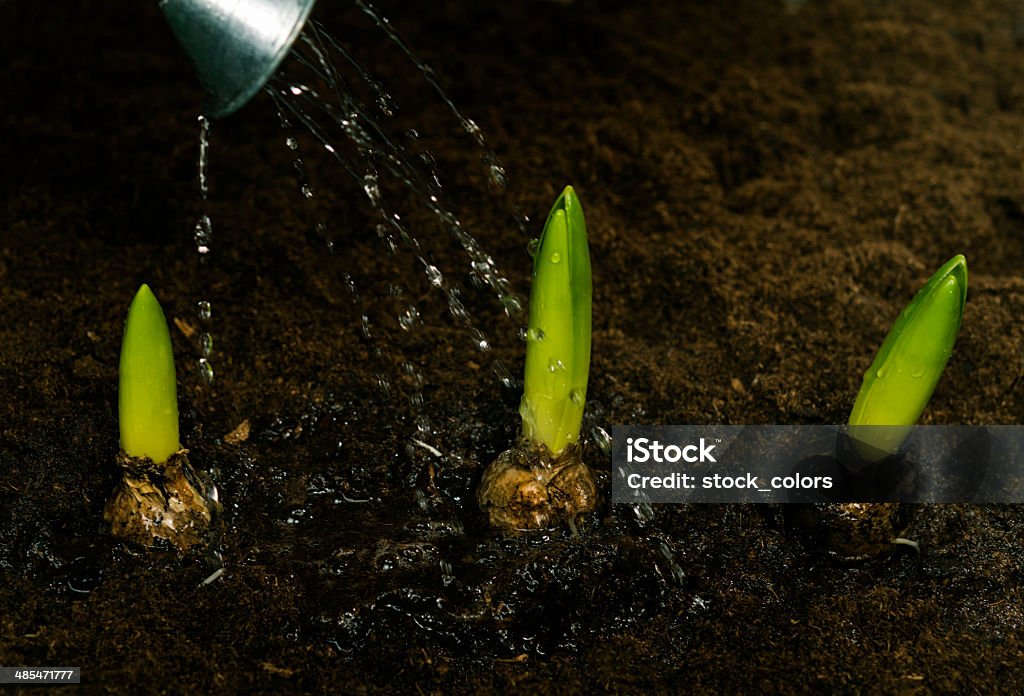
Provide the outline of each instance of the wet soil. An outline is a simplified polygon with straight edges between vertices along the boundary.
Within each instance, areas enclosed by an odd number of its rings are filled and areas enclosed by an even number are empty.
[[[658,507],[652,514],[604,504],[583,529],[511,538],[488,531],[473,498],[483,467],[516,439],[518,394],[494,376],[496,358],[519,377],[524,349],[493,293],[472,286],[466,254],[420,209],[402,210],[492,346],[482,353],[408,253],[387,254],[361,189],[308,146],[306,155],[317,198],[303,202],[273,108],[265,95],[214,128],[210,162],[213,250],[201,264],[190,236],[200,209],[195,180],[199,89],[154,3],[65,0],[50,3],[0,2],[4,87],[0,94],[0,386],[0,665],[79,665],[90,693],[264,692],[649,692],[1018,693],[1024,690],[1023,515],[1016,507],[922,506],[907,532],[922,548],[851,564],[830,557],[790,532],[780,509],[749,506]],[[527,242],[563,185],[573,183],[587,211],[594,270],[594,336],[586,431],[621,423],[833,423],[845,420],[863,374],[892,320],[929,274],[957,252],[968,256],[971,283],[963,333],[924,420],[935,423],[1019,423],[1022,413],[1024,279],[1024,9],[1016,2],[673,3],[592,1],[411,4],[381,0],[380,9],[443,79],[451,98],[480,125],[510,175],[506,191],[490,191],[479,150],[394,45],[347,3],[321,3],[320,19],[386,83],[399,108],[389,128],[416,128],[437,160],[446,197],[521,295],[528,291]],[[116,372],[123,316],[138,284],[152,285],[173,324],[184,440],[194,464],[213,473],[224,505],[223,574],[211,582],[209,558],[127,546],[108,535],[101,512],[117,478]],[[195,302],[212,302],[215,381],[201,380]],[[608,486],[609,460],[591,438],[583,455]],[[403,332],[394,317],[413,302],[423,323]],[[326,220],[337,242],[332,256],[313,228]],[[512,220],[515,205],[533,221],[525,235]],[[407,361],[423,376],[421,391],[401,368]]]

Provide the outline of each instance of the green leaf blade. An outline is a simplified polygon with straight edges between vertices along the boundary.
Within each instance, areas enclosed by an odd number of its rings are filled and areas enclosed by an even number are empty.
[[[170,336],[163,310],[148,285],[142,284],[132,302],[125,324],[119,367],[119,418],[121,447],[130,457],[148,457],[156,463],[162,463],[180,448],[175,366]]]
[[[530,298],[524,392],[520,408],[524,436],[536,443],[542,443],[555,455],[568,445],[578,441],[585,401],[590,362],[592,279],[585,221],[580,203],[572,187],[566,187],[554,205],[543,230],[534,261]]]

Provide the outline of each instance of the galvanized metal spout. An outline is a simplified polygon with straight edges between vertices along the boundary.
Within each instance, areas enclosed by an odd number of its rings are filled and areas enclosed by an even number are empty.
[[[208,96],[204,109],[206,116],[215,119],[230,115],[247,103],[269,79],[287,54],[306,22],[315,0],[160,0],[160,6],[178,39],[193,62],[201,83]]]

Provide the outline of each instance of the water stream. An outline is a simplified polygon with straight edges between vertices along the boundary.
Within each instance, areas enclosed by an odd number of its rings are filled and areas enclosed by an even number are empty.
[[[386,283],[391,316],[371,316],[354,274],[342,273],[370,358],[372,372],[384,404],[405,397],[415,418],[404,438],[404,456],[421,471],[405,480],[413,500],[382,499],[374,492],[350,487],[352,473],[314,462],[302,467],[308,482],[298,505],[271,488],[255,493],[249,503],[279,509],[277,529],[268,529],[263,554],[291,559],[296,548],[305,548],[315,573],[344,579],[347,589],[332,596],[307,628],[340,649],[359,642],[360,635],[393,624],[399,634],[409,622],[444,641],[477,643],[501,651],[543,651],[574,637],[575,624],[537,621],[535,602],[574,604],[575,585],[600,582],[606,557],[647,567],[639,575],[650,591],[645,595],[631,580],[614,583],[608,594],[621,605],[598,610],[609,624],[630,624],[659,605],[666,586],[682,586],[686,575],[676,560],[672,542],[649,526],[655,516],[650,506],[636,507],[634,518],[613,519],[605,532],[584,540],[564,529],[514,540],[468,534],[464,523],[473,517],[472,466],[427,416],[424,370],[404,347],[425,322],[417,293],[399,277]],[[465,261],[465,279],[512,321],[523,324],[525,302],[448,201],[445,181],[420,129],[396,126],[400,107],[384,85],[318,23],[310,22],[264,93],[273,101],[311,232],[337,263],[352,262],[343,250],[345,231],[335,230],[318,207],[318,188],[308,162],[332,162],[369,204],[383,255],[412,262],[474,351],[487,357],[500,386],[516,392],[521,385],[491,352],[491,339],[467,307],[467,289],[457,272],[444,272],[436,258],[451,258],[446,245],[456,244]],[[435,71],[413,53],[384,16],[368,3],[355,0],[356,6],[404,53],[478,151],[489,199],[503,206],[508,175],[477,124],[463,114],[446,94]],[[207,176],[210,123],[200,118],[199,184],[203,208],[193,236],[200,263],[205,263],[212,249],[212,224],[207,208]],[[320,421],[343,421],[347,405],[336,401],[318,406],[295,428],[264,435],[272,440],[311,436]],[[213,379],[210,301],[204,297],[197,305],[201,329],[199,369],[207,385]],[[262,478],[267,484],[293,476],[295,439],[277,455],[265,452]],[[595,456],[611,457],[611,437],[599,424],[600,411],[586,419]],[[524,236],[529,232],[529,219],[513,204],[509,216]],[[648,539],[629,542],[625,557],[617,539],[641,529],[650,531]],[[232,483],[236,489],[250,488],[242,470]],[[423,227],[423,219],[432,220],[433,231]],[[442,471],[449,479],[435,486]],[[493,630],[511,622],[513,630]]]

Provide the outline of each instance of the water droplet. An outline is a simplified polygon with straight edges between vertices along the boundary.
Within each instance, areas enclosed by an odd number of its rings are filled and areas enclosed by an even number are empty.
[[[390,397],[390,384],[386,376],[382,373],[377,372],[375,376],[378,388],[385,397]]]
[[[563,371],[566,369],[564,363],[560,360],[553,358],[549,358],[548,366],[549,372],[553,373],[557,371]]]
[[[472,119],[464,118],[462,121],[462,125],[466,132],[472,136],[479,146],[485,147],[485,142],[483,134],[480,128]]]
[[[466,322],[470,322],[470,316],[464,305],[459,297],[460,293],[458,288],[452,288],[447,293],[449,310],[453,317]]]
[[[197,315],[200,321],[205,323],[210,321],[212,314],[211,302],[205,300],[197,302]]]
[[[882,368],[877,369],[875,373],[876,379],[880,379],[884,377],[886,373],[886,368],[884,367],[880,367]]]
[[[290,88],[290,92],[295,96],[300,96],[302,93],[302,88],[298,86],[294,85],[293,84]]]
[[[559,253],[557,252],[553,252],[550,257],[550,261],[552,264],[556,264],[560,263],[561,257]]]
[[[514,207],[512,210],[512,214],[513,220],[523,235],[527,234],[530,221],[530,218],[522,212],[520,208]]]
[[[372,174],[368,174],[364,176],[363,183],[364,190],[371,202],[375,207],[380,205],[381,199],[381,194],[379,186],[379,182],[376,176]]]
[[[201,353],[204,358],[208,358],[211,356],[213,347],[213,339],[210,333],[204,332],[200,334],[199,340]]]
[[[535,257],[539,247],[539,238],[533,238],[528,242],[527,247],[527,252],[531,258]]]
[[[400,326],[403,330],[408,331],[421,322],[421,316],[416,307],[410,304],[399,316],[398,319]]]
[[[612,452],[612,439],[608,432],[603,428],[599,426],[595,426],[591,433],[594,442],[605,456],[611,456]]]
[[[543,341],[545,338],[545,334],[543,330],[539,327],[530,328],[527,332],[526,337],[528,341],[539,342]]]
[[[645,526],[648,523],[654,518],[654,511],[649,502],[644,501],[632,507],[641,527]]]
[[[199,359],[198,364],[199,375],[201,380],[208,386],[212,384],[214,376],[214,369],[206,357]]]
[[[504,190],[507,184],[507,177],[504,169],[499,163],[492,163],[488,169],[488,176],[491,187],[495,190]]]
[[[368,316],[364,314],[361,317],[361,329],[364,337],[368,339],[372,338],[372,333],[370,327],[370,321]]]
[[[292,136],[286,138],[285,144],[289,149],[294,151],[298,149],[298,142],[296,138]]]
[[[301,186],[301,193],[305,198],[310,199],[314,197],[314,191],[311,185],[306,183]]]
[[[911,376],[916,379],[916,378],[920,378],[924,376],[925,371],[923,367],[918,367],[911,372]]]
[[[425,268],[426,275],[430,283],[436,287],[442,287],[443,283],[443,274],[435,265],[427,265]]]
[[[523,312],[524,308],[524,304],[521,298],[511,293],[508,293],[501,296],[500,300],[503,306],[506,316],[513,318],[520,316]]]
[[[504,363],[499,360],[495,360],[493,364],[493,370],[503,387],[510,389],[515,389],[515,382],[513,378]]]
[[[582,408],[585,402],[585,397],[583,391],[579,389],[570,389],[569,396],[572,403],[576,406]]]
[[[209,252],[212,239],[212,223],[210,217],[204,214],[200,218],[195,227],[194,232],[194,240],[198,253],[204,255]]]
[[[377,101],[377,105],[380,110],[385,116],[390,117],[394,116],[394,104],[392,98],[387,93],[381,92],[378,96]]]
[[[483,333],[478,329],[473,329],[471,333],[475,345],[478,350],[485,352],[490,350],[490,345]]]

